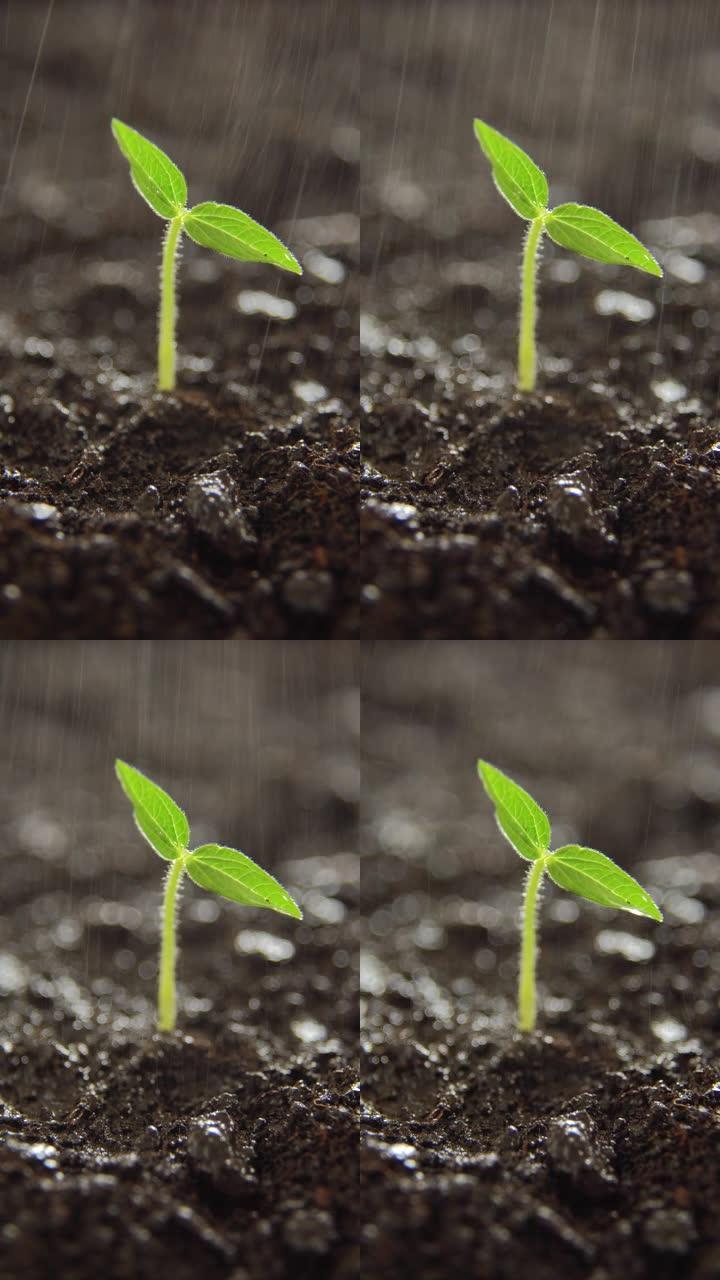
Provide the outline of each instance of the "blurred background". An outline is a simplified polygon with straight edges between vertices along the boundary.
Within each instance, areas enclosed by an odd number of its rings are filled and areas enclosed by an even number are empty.
[[[299,6],[276,0],[179,0],[171,5],[159,0],[12,0],[3,7],[0,37],[2,55],[0,171],[0,246],[2,329],[15,357],[26,354],[42,359],[43,348],[24,351],[26,340],[57,343],[58,362],[73,365],[75,338],[92,339],[106,356],[118,344],[116,362],[126,372],[144,368],[153,349],[161,223],[136,192],[110,132],[110,118],[117,114],[165,150],[187,176],[191,204],[208,198],[237,205],[286,239],[306,263],[303,281],[250,264],[232,263],[187,242],[181,272],[181,346],[195,333],[195,359],[208,360],[218,344],[238,361],[261,335],[284,335],[269,347],[289,347],[296,310],[318,342],[348,342],[347,265],[357,245],[356,179],[359,139],[354,101],[359,78],[353,7],[344,0],[306,0]],[[345,350],[337,354],[338,376],[347,375]]]
[[[184,1027],[214,1019],[271,1029],[292,1050],[340,1038],[354,1052],[357,1034],[353,929],[358,879],[355,838],[359,714],[354,644],[199,642],[6,642],[0,646],[0,699],[4,729],[0,746],[0,847],[4,909],[0,918],[0,990],[14,999],[4,1021],[9,1033],[14,1018],[64,1021],[78,1028],[98,1020],[116,1030],[153,1026],[163,864],[138,833],[112,767],[117,755],[135,764],[167,790],[188,814],[193,845],[214,840],[239,848],[276,875],[300,901],[305,917],[301,925],[271,912],[242,909],[187,883],[180,912],[179,1023]]]
[[[363,989],[369,1000],[368,1030],[380,1040],[401,1031],[439,1041],[474,1030],[509,1026],[514,1010],[524,865],[500,834],[475,769],[478,756],[487,758],[529,790],[551,817],[554,847],[575,841],[606,852],[650,890],[665,912],[664,925],[590,904],[548,885],[541,908],[540,990],[543,1023],[598,1020],[661,1045],[707,1035],[713,1045],[720,1018],[720,647],[714,642],[460,642],[370,643],[363,646]]]
[[[692,392],[717,390],[716,358],[720,344],[718,273],[720,258],[720,8],[711,0],[443,0],[371,0],[363,6],[363,36],[372,91],[363,96],[363,253],[365,284],[366,389],[418,386],[423,365],[471,390],[508,382],[514,357],[518,276],[523,224],[497,192],[472,130],[473,116],[484,118],[526,150],[549,175],[552,205],[570,200],[596,205],[649,242],[666,270],[664,286],[631,269],[597,266],[546,243],[541,268],[540,342],[548,375],[571,375],[580,358],[604,371],[619,370],[662,403],[676,403]]]

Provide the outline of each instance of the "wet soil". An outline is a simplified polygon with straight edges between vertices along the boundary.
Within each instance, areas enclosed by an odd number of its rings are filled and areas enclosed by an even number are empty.
[[[451,1275],[496,1280],[524,1275],[600,1280],[684,1277],[708,1280],[720,1271],[717,1152],[720,1095],[717,807],[720,753],[717,651],[705,645],[635,643],[606,646],[453,642],[428,646],[369,644],[364,664],[363,1001],[363,1218],[366,1274],[389,1280],[412,1274],[435,1280]],[[662,901],[663,925],[605,911],[548,887],[542,900],[538,1030],[520,1038],[513,1027],[522,864],[499,837],[473,769],[478,753],[491,758],[528,786],[553,816],[555,842],[577,839],[610,852]]]
[[[358,234],[355,200],[356,136],[352,122],[352,20],[349,11],[330,25],[326,0],[312,0],[278,42],[273,4],[254,3],[252,23],[242,22],[239,6],[223,2],[202,23],[194,6],[139,6],[73,0],[55,11],[43,36],[41,7],[23,6],[7,16],[0,107],[18,131],[7,131],[0,259],[0,635],[7,637],[351,637],[357,630],[358,353],[355,274]],[[302,278],[227,260],[187,243],[180,268],[178,392],[154,394],[158,269],[163,226],[133,189],[108,127],[113,113],[129,120],[167,150],[188,174],[191,201],[209,193],[247,209],[292,244],[306,271]]]
[[[371,5],[377,33],[377,89],[364,106],[363,369],[364,402],[363,635],[376,638],[695,637],[720,635],[717,522],[720,444],[718,413],[719,292],[716,74],[720,23],[705,7],[665,3],[648,12],[640,5],[536,4],[518,9],[495,1],[479,6],[451,0],[449,20],[439,23],[433,4],[408,5]],[[603,208],[649,243],[665,269],[662,284],[633,271],[593,264],[546,244],[540,268],[539,377],[536,395],[515,395],[514,378],[522,224],[495,190],[470,126],[476,114],[495,123],[528,150],[551,177],[551,202],[577,198]],[[672,114],[663,94],[673,82]]]
[[[347,1280],[358,1275],[357,1172],[357,1005],[354,922],[358,883],[353,792],[356,700],[352,646],[261,646],[220,643],[162,646],[59,644],[4,646],[0,667],[5,693],[11,690],[14,748],[3,753],[2,861],[5,909],[0,924],[0,989],[3,999],[0,1072],[0,1276],[5,1278],[191,1277]],[[188,885],[181,904],[178,1031],[161,1037],[153,1031],[161,865],[137,835],[111,773],[115,745],[184,797],[194,836],[224,839],[250,851],[299,895],[305,920],[293,925],[272,913],[241,911]],[[114,746],[104,737],[110,718]]]

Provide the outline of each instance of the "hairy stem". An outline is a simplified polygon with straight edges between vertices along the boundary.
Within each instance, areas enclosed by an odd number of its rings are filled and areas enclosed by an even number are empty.
[[[535,389],[536,381],[536,341],[535,336],[537,312],[537,257],[539,244],[544,228],[544,219],[541,214],[529,224],[524,247],[521,280],[521,305],[518,362],[518,390],[523,391],[531,391]]]
[[[175,975],[177,950],[176,941],[176,910],[179,886],[185,869],[184,860],[180,855],[170,863],[166,879],[163,905],[161,947],[158,992],[158,1031],[171,1031],[175,1029],[176,1015],[176,986]]]
[[[527,877],[524,898],[518,1008],[518,1027],[521,1032],[531,1031],[535,1028],[536,1014],[536,971],[537,949],[537,915],[538,895],[545,868],[545,858],[539,858],[532,863]]]
[[[179,214],[168,223],[165,236],[161,268],[159,326],[158,341],[158,390],[171,390],[175,389],[176,345],[175,331],[177,310],[175,294],[176,285],[177,250],[182,227],[183,215]]]

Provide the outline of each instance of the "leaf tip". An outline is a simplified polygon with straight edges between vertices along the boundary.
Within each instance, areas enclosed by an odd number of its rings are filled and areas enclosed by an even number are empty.
[[[664,918],[663,914],[648,894],[649,905],[635,906],[626,908],[631,914],[643,917],[650,918],[659,923],[663,922]]]
[[[486,144],[488,139],[494,132],[491,127],[479,118],[473,119],[473,127],[476,138],[482,149],[486,152]]]
[[[642,243],[640,246],[643,252],[643,261],[641,262],[628,257],[627,261],[627,265],[632,266],[646,273],[658,278],[662,278],[664,273],[660,265],[657,261],[654,256]]]

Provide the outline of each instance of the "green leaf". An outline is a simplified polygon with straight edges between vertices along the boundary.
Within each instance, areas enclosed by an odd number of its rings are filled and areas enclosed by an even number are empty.
[[[187,188],[184,176],[164,152],[132,128],[113,117],[111,125],[115,139],[121,151],[130,164],[131,177],[138,191],[157,214],[166,219],[172,219],[184,210],[187,199]]]
[[[565,889],[598,904],[648,916],[657,921],[663,920],[662,914],[652,899],[636,880],[615,864],[610,858],[596,850],[574,845],[569,845],[560,848],[551,854],[546,863],[547,872],[556,884]]]
[[[289,893],[271,876],[244,854],[234,849],[209,843],[193,851],[186,863],[187,872],[195,883],[230,900],[249,906],[268,908],[301,919],[303,914]]]
[[[137,769],[118,759],[115,763],[116,774],[125,793],[132,804],[136,824],[151,846],[160,856],[168,860],[174,860],[186,850],[189,839],[189,827],[185,814],[165,792]]]
[[[530,795],[499,770],[480,759],[477,764],[479,774],[488,795],[495,807],[496,820],[500,829],[520,856],[532,861],[545,854],[549,848],[551,829],[547,816]]]
[[[204,202],[192,208],[184,219],[183,226],[188,235],[199,244],[232,258],[243,261],[267,262],[297,274],[302,274],[302,268],[287,247],[273,234],[240,210],[228,205],[211,202]]]
[[[479,119],[474,119],[474,128],[477,139],[492,168],[492,176],[499,191],[520,216],[527,219],[533,219],[545,211],[548,201],[548,182],[542,170],[514,143]]]
[[[558,244],[588,258],[602,262],[628,265],[658,277],[662,276],[662,270],[656,260],[638,239],[602,212],[592,207],[573,203],[568,203],[556,207],[549,215],[545,222],[545,228],[549,236]]]

